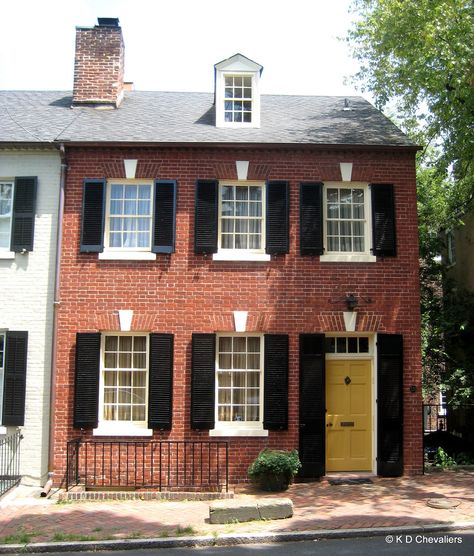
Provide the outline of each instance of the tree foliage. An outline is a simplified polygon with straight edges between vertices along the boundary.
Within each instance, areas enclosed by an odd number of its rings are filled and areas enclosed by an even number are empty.
[[[462,216],[473,207],[474,189],[474,0],[353,0],[352,7],[356,19],[346,38],[361,68],[354,78],[362,89],[370,92],[379,108],[395,107],[397,123],[424,149],[419,155],[417,167],[421,268],[421,295],[423,358],[425,385],[440,384],[449,388],[453,396],[463,400],[474,395],[474,293],[458,289],[449,281],[447,269],[438,258],[445,248],[446,231],[462,225]]]

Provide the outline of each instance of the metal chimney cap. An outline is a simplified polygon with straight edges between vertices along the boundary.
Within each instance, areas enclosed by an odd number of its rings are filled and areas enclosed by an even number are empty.
[[[119,18],[110,18],[98,17],[98,25],[102,27],[119,27]]]

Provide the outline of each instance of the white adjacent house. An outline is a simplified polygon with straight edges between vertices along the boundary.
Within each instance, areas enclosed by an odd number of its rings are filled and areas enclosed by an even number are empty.
[[[0,334],[0,443],[17,432],[21,433],[19,470],[24,484],[43,485],[47,478],[50,412],[50,391],[57,233],[61,166],[59,150],[52,145],[48,146],[39,140],[37,145],[0,143],[0,277],[1,289]]]

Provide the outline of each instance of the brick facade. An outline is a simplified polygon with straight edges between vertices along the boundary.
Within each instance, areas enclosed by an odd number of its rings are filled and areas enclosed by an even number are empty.
[[[68,172],[64,221],[59,326],[54,440],[55,444],[55,480],[58,485],[65,475],[67,441],[82,434],[72,427],[75,333],[119,329],[117,310],[133,309],[132,331],[174,333],[173,427],[170,432],[154,431],[154,439],[209,439],[208,431],[190,430],[191,336],[193,332],[234,331],[233,310],[249,311],[247,331],[289,334],[289,425],[287,431],[273,432],[263,438],[241,437],[229,438],[230,482],[246,481],[248,465],[263,447],[298,449],[299,435],[298,410],[299,369],[298,340],[300,333],[345,331],[342,313],[345,309],[344,296],[351,291],[359,298],[357,332],[403,334],[404,345],[404,473],[417,475],[422,469],[420,336],[416,196],[414,149],[328,149],[313,147],[185,147],[109,148],[68,147]],[[236,179],[235,160],[250,160],[248,179],[288,180],[290,189],[290,254],[272,256],[270,262],[235,262],[213,261],[211,256],[193,254],[195,181],[199,178]],[[176,252],[170,255],[157,254],[157,261],[121,261],[99,260],[96,253],[79,253],[83,178],[124,178],[123,158],[138,159],[136,178],[177,180]],[[321,262],[318,256],[301,256],[299,250],[299,183],[305,181],[340,181],[339,162],[353,162],[352,181],[394,184],[396,207],[397,257],[378,258],[377,263],[341,263]],[[88,438],[92,431],[83,431]]]

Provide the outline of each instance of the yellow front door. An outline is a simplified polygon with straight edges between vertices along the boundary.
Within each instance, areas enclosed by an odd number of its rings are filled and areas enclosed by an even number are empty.
[[[372,471],[372,410],[371,361],[363,360],[326,360],[326,471]]]

